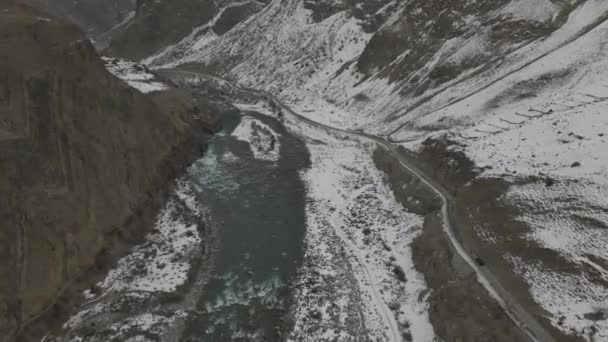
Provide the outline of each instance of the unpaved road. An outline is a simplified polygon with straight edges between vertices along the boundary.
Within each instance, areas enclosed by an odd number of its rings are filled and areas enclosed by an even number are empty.
[[[381,137],[368,134],[362,132],[346,130],[334,127],[314,121],[294,111],[271,94],[251,88],[240,87],[230,81],[222,80],[229,83],[243,91],[260,97],[282,109],[284,114],[288,114],[299,123],[304,123],[330,132],[342,134],[350,139],[373,141],[390,152],[399,162],[404,169],[413,175],[440,197],[443,203],[442,210],[443,229],[455,252],[466,261],[475,273],[479,282],[497,302],[512,321],[531,341],[540,342],[555,342],[554,338],[533,315],[528,312],[507,289],[502,286],[488,267],[478,265],[457,238],[455,232],[458,228],[453,217],[455,198],[442,185],[420,169],[412,158],[398,151],[394,144]],[[189,71],[175,71],[174,72],[185,75],[192,75],[204,77],[216,77],[201,73]],[[391,327],[391,322],[387,320],[387,326]]]
[[[339,238],[340,238],[363,269],[366,279],[370,286],[372,301],[385,324],[388,329],[388,338],[387,342],[397,342],[402,341],[401,335],[394,315],[389,307],[384,300],[383,301],[380,294],[381,290],[377,283],[377,279],[375,279],[360,249],[348,238],[348,234],[341,229],[339,224],[335,223],[335,216],[339,215],[339,213],[343,211],[343,208],[338,208],[335,212],[333,222],[334,226],[334,230]],[[349,198],[342,204],[345,208],[351,200],[357,197],[367,189],[362,188],[350,195]]]

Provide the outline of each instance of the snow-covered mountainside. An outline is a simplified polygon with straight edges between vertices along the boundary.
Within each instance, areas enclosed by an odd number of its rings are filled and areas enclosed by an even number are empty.
[[[358,16],[355,10],[365,6],[361,2],[319,21],[304,1],[291,0],[273,2],[262,12],[221,35],[207,29],[211,23],[195,30],[180,42],[145,60],[147,64],[157,67],[169,67],[189,63],[201,63],[218,72],[227,72],[242,84],[271,91],[309,117],[339,126],[360,129],[389,136],[396,140],[420,140],[431,135],[446,134],[463,143],[480,166],[493,165],[492,175],[516,169],[525,174],[537,174],[536,166],[550,163],[542,171],[567,176],[577,152],[592,151],[602,142],[602,119],[592,114],[599,112],[606,92],[602,80],[606,62],[602,51],[608,6],[605,1],[592,0],[575,4],[547,0],[535,1],[409,1],[404,4],[388,2],[372,13]],[[491,153],[492,145],[506,146],[518,135],[534,135],[534,139],[523,140],[523,145],[510,145],[512,153]],[[601,174],[601,161],[591,161],[573,174],[591,176]],[[536,143],[552,147],[523,157],[517,150],[530,150]],[[372,18],[383,20],[375,32],[366,31]],[[565,126],[584,139],[573,137]],[[560,164],[556,152],[568,162]],[[395,50],[391,57],[385,48]],[[564,140],[576,143],[552,143]]]
[[[270,91],[311,118],[339,126],[379,133],[400,141],[421,140],[429,136],[446,135],[462,143],[469,156],[480,166],[492,165],[485,173],[500,174],[514,171],[525,175],[536,174],[540,171],[558,176],[585,176],[601,181],[606,179],[601,160],[595,151],[604,141],[606,119],[602,119],[601,109],[608,90],[602,82],[607,63],[603,51],[608,3],[598,0],[574,3],[539,1],[409,1],[403,4],[388,1],[375,12],[357,15],[357,9],[366,8],[362,2],[319,21],[304,1],[275,1],[258,14],[221,35],[207,29],[211,23],[195,30],[180,42],[145,60],[147,64],[157,67],[169,67],[189,63],[201,63],[218,72],[227,72],[242,84]],[[369,32],[369,23],[383,20],[376,32]],[[582,168],[569,168],[578,159],[587,159]],[[508,147],[499,151],[492,146]]]
[[[562,333],[589,339],[608,340],[608,256],[604,247],[608,241],[608,152],[608,82],[608,2],[604,0],[424,0],[394,1],[384,0],[322,1],[274,0],[259,12],[251,11],[226,30],[212,29],[228,8],[219,10],[211,21],[195,29],[178,43],[162,49],[142,62],[156,69],[197,65],[208,71],[234,79],[242,85],[270,92],[305,117],[330,125],[382,136],[411,150],[424,153],[424,141],[446,141],[448,153],[462,153],[475,164],[476,179],[499,179],[510,186],[499,198],[501,205],[518,208],[513,219],[527,228],[518,234],[518,241],[534,250],[548,251],[542,257],[505,244],[493,235],[505,234],[480,225],[475,230],[487,246],[495,247],[516,278],[523,280],[543,314]]]

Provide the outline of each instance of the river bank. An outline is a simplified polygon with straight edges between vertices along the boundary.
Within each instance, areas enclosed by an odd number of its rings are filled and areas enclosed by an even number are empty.
[[[191,340],[280,340],[291,328],[293,322],[289,317],[293,283],[303,255],[302,242],[305,228],[304,187],[298,173],[308,165],[307,151],[301,141],[290,133],[274,118],[221,102],[214,107],[222,114],[223,129],[210,140],[204,156],[189,167],[186,175],[175,181],[175,190],[157,217],[152,232],[96,284],[84,291],[85,299],[77,311],[63,326],[47,336],[45,341],[101,341],[135,339],[139,341],[158,340],[166,341]],[[211,98],[205,91],[200,91],[199,96]]]

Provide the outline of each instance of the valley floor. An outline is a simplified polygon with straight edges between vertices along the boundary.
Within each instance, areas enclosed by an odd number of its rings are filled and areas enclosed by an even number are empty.
[[[422,217],[408,212],[396,201],[381,171],[376,168],[372,159],[375,143],[347,139],[339,134],[334,134],[303,122],[288,125],[306,138],[311,155],[311,168],[303,173],[308,189],[306,250],[305,263],[297,285],[295,311],[295,328],[290,337],[294,341],[434,341],[434,333],[428,317],[427,288],[422,275],[414,268],[411,245],[422,229]]]

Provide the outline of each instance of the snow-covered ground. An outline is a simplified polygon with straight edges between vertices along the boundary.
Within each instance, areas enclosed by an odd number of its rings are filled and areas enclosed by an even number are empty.
[[[64,325],[63,337],[54,339],[49,336],[45,341],[68,341],[72,342],[85,341],[104,341],[113,340],[146,342],[155,340],[170,331],[176,323],[182,323],[186,316],[185,310],[190,308],[194,301],[171,305],[153,305],[164,296],[173,294],[189,280],[191,267],[201,253],[202,241],[198,231],[198,226],[204,215],[197,201],[190,183],[184,180],[178,180],[174,197],[170,199],[158,216],[154,229],[146,237],[144,242],[133,249],[131,253],[120,260],[114,269],[110,270],[105,279],[83,293],[86,300],[77,312]],[[87,327],[95,325],[96,329],[92,331]],[[182,299],[189,297],[183,294]]]
[[[558,14],[560,8],[556,4],[549,0],[538,0],[534,1],[520,0],[514,0],[502,9],[501,13],[510,16],[520,19],[534,20],[541,22],[545,22],[550,20]]]
[[[608,73],[608,53],[602,47],[608,43],[608,22],[604,22],[585,35],[522,68],[517,64],[502,80],[480,90],[458,102],[419,118],[416,123],[419,127],[439,125],[446,127],[434,135],[446,134],[465,145],[464,151],[480,166],[491,166],[485,172],[485,176],[502,176],[506,174],[513,176],[546,175],[557,177],[583,178],[599,183],[608,184],[608,154],[599,152],[608,146],[608,116],[604,114],[608,108],[608,85],[604,78]],[[572,36],[572,24],[563,27],[547,40],[561,42]],[[608,11],[608,4],[589,1],[587,8],[580,8],[581,12],[596,10],[599,14]],[[393,138],[406,137],[411,134],[405,131],[396,133]],[[592,19],[575,12],[572,19]],[[546,43],[541,43],[541,50],[552,51]],[[452,90],[458,93],[464,86]],[[460,121],[463,125],[451,124]]]
[[[295,310],[295,328],[289,339],[293,341],[361,341],[365,335],[369,340],[388,341],[399,341],[411,339],[415,341],[433,341],[434,333],[428,317],[428,305],[423,294],[427,288],[421,274],[414,269],[410,245],[421,231],[422,217],[408,213],[397,203],[382,174],[373,164],[372,153],[376,145],[343,139],[303,124],[289,127],[306,137],[311,155],[311,167],[302,174],[308,187],[306,250],[305,263],[297,288]]]
[[[518,186],[508,193],[507,200],[521,206],[522,217],[518,218],[532,228],[526,237],[544,247],[557,252],[580,270],[580,275],[548,269],[539,263],[511,255],[507,259],[514,265],[514,269],[530,284],[532,295],[550,315],[553,324],[568,333],[575,332],[592,340],[592,336],[598,341],[608,340],[608,252],[606,248],[608,241],[607,227],[608,217],[608,186],[591,183],[587,181],[574,182],[570,181],[560,181],[550,187],[537,183]]]
[[[119,291],[124,291],[128,293],[173,292],[187,280],[190,264],[187,256],[199,246],[201,241],[197,231],[198,222],[184,222],[175,218],[179,215],[176,201],[170,201],[158,217],[154,232],[146,237],[147,243],[137,248],[126,257],[120,260],[116,268],[110,272],[105,279],[99,286],[102,290]],[[192,192],[187,183],[180,182],[177,194],[184,203],[187,209],[200,218],[201,212]],[[134,266],[139,272],[133,273]]]
[[[131,61],[123,59],[106,57],[102,57],[106,67],[112,74],[125,82],[130,86],[138,90],[143,93],[148,93],[156,91],[160,91],[168,89],[167,85],[157,80],[155,75],[148,71],[147,67],[143,65],[135,63]]]

